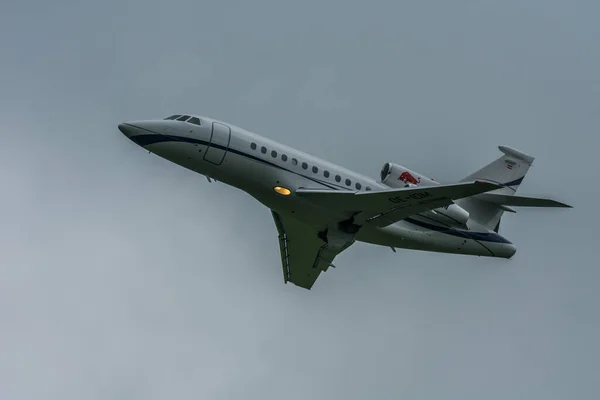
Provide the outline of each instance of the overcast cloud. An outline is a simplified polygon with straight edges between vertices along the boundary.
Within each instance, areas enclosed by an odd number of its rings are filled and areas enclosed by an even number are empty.
[[[57,1],[3,2],[0,14],[0,210],[0,399],[46,399],[580,399],[597,397],[600,321],[597,215],[600,107],[598,2],[544,0],[389,2],[308,1],[110,1]],[[283,283],[276,232],[269,211],[240,191],[206,179],[138,148],[116,129],[125,120],[160,118],[183,111],[222,119],[376,178],[383,163],[393,161],[448,183],[462,178],[499,155],[496,145],[510,145],[537,157],[519,193],[553,197],[576,206],[571,210],[524,210],[504,218],[500,231],[519,247],[513,261],[405,251],[356,244],[337,258],[337,268],[322,275],[311,292]]]

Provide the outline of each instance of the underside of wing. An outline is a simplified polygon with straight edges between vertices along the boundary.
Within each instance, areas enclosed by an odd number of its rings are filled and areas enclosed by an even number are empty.
[[[316,228],[310,227],[293,218],[283,216],[272,211],[273,218],[278,231],[284,279],[285,283],[289,282],[306,289],[311,289],[321,272],[326,271],[332,263],[335,257],[345,249],[351,245],[353,241],[349,241],[340,246],[335,246],[333,242],[325,241],[327,232],[318,232]]]
[[[355,224],[369,223],[378,226],[386,226],[415,214],[452,204],[453,200],[476,195],[501,188],[498,184],[482,181],[444,185],[424,187],[395,189],[367,192],[298,189],[297,194],[325,207],[352,212],[355,216]]]

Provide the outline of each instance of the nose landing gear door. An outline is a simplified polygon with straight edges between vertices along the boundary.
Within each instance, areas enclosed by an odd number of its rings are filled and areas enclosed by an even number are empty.
[[[204,160],[220,166],[223,161],[229,146],[231,132],[229,127],[223,124],[213,122],[210,143],[208,148],[204,155]]]

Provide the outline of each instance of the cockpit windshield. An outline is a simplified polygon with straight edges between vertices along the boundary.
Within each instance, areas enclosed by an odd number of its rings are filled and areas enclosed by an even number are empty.
[[[163,119],[166,120],[175,120],[194,124],[200,126],[201,124],[200,119],[197,117],[192,117],[188,115],[173,115]]]

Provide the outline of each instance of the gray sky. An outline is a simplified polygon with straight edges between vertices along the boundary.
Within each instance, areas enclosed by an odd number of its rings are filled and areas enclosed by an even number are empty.
[[[4,399],[365,399],[565,399],[597,397],[600,326],[597,245],[598,154],[600,119],[600,27],[598,2],[541,0],[392,2],[305,1],[286,4],[280,1],[108,1],[99,2],[39,1],[4,3],[0,15],[0,135],[0,208],[0,397]],[[206,179],[147,153],[126,139],[115,127],[124,120],[160,118],[184,111],[222,119],[374,177],[386,161],[397,162],[442,181],[458,180],[497,157],[499,143],[515,147],[537,157],[519,193],[554,197],[575,206],[574,210],[524,210],[504,218],[501,231],[519,247],[511,261],[385,249],[358,243],[337,258],[337,268],[322,275],[311,292],[283,284],[276,233],[269,211],[241,192]]]

